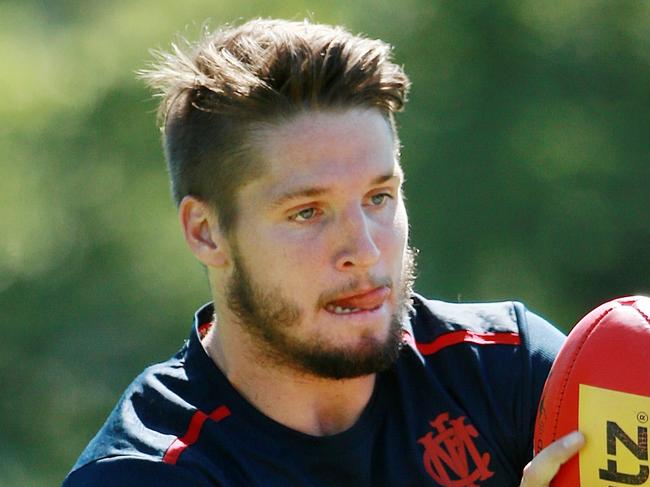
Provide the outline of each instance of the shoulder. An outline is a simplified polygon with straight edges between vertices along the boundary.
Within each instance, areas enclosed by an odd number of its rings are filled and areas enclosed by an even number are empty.
[[[209,484],[195,477],[190,471],[180,467],[142,457],[126,456],[116,456],[93,461],[70,473],[64,481],[62,487],[84,487],[92,485],[94,487],[205,487]]]
[[[168,361],[148,367],[127,387],[101,428],[85,449],[75,465],[74,470],[81,469],[87,465],[95,465],[89,470],[112,468],[114,459],[120,459],[118,463],[141,468],[151,468],[142,461],[160,462],[172,442],[186,430],[196,408],[191,385],[182,361],[175,357]]]
[[[564,341],[564,335],[546,320],[527,309],[524,304],[514,301],[483,303],[453,303],[428,299],[415,294],[413,302],[415,311],[412,318],[413,335],[419,351],[424,355],[429,355],[449,346],[464,343],[479,345],[507,345],[516,346],[532,354],[541,354],[552,360]]]
[[[543,386],[553,361],[564,341],[564,335],[546,320],[527,309],[524,304],[513,301],[490,303],[448,303],[415,296],[413,313],[411,319],[414,340],[411,348],[420,355],[418,370],[433,384],[441,388],[447,398],[462,409],[480,431],[489,432],[501,446],[518,473],[531,458],[535,415]],[[416,375],[412,366],[402,374],[408,378]],[[404,363],[413,364],[418,363],[412,360]],[[495,424],[500,426],[495,429],[491,428]]]
[[[533,366],[538,365],[547,371],[565,340],[565,336],[556,328],[543,318],[527,309],[525,305],[516,301],[508,301],[489,303],[452,303],[436,300],[427,299],[419,295],[414,295],[410,326],[407,335],[411,335],[412,348],[422,357],[433,358],[443,351],[451,353],[473,350],[472,355],[488,353],[492,357],[495,353],[508,358],[534,362]]]

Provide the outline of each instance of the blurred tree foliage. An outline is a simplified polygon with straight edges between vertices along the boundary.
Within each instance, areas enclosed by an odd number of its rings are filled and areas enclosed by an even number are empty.
[[[210,27],[259,15],[332,22],[392,42],[414,83],[410,104],[400,119],[413,245],[420,249],[418,289],[425,294],[455,301],[521,299],[566,330],[586,311],[605,300],[625,294],[650,292],[649,144],[650,110],[650,6],[649,2],[592,0],[504,1],[369,0],[320,2],[308,1],[158,1],[0,0],[0,119],[0,325],[1,329],[0,484],[6,486],[57,485],[111,408],[124,386],[147,364],[172,354],[188,333],[193,310],[209,298],[205,275],[184,246],[170,199],[155,120],[155,102],[133,75],[149,61],[148,48],[166,47],[177,32],[194,39],[208,18]]]

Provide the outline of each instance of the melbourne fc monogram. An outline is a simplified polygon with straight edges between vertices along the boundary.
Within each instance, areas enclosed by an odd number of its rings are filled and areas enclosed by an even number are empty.
[[[470,424],[465,424],[465,416],[454,419],[449,419],[449,413],[442,413],[434,420],[429,423],[435,430],[418,439],[418,443],[422,444],[424,448],[423,458],[424,466],[429,475],[440,485],[446,487],[478,487],[477,482],[491,477],[494,473],[487,468],[491,457],[488,453],[480,454],[474,442],[474,438],[478,437],[478,431]]]

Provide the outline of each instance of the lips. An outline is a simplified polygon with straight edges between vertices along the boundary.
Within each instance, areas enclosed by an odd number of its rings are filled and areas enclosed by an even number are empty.
[[[390,293],[390,288],[386,286],[382,286],[366,291],[342,297],[327,303],[325,307],[328,311],[338,314],[343,314],[361,311],[366,311],[375,309],[381,306],[388,297]]]

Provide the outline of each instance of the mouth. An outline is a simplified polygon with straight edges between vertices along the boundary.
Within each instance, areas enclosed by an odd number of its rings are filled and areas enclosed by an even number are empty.
[[[356,313],[372,312],[381,308],[390,295],[391,291],[387,285],[379,287],[343,296],[329,302],[324,306],[325,310],[336,315],[348,315]]]

